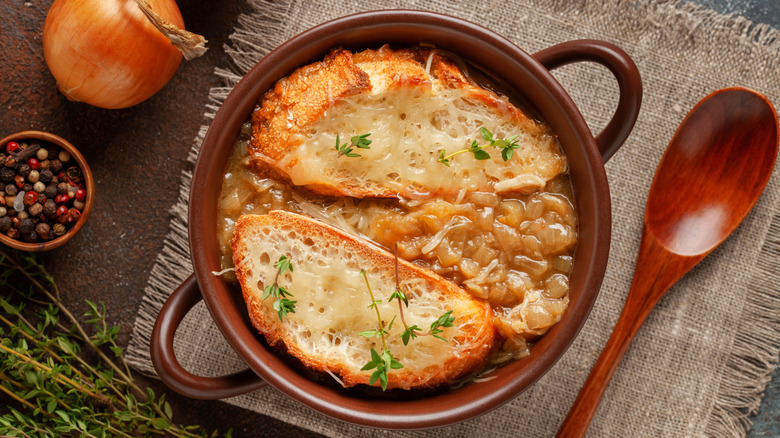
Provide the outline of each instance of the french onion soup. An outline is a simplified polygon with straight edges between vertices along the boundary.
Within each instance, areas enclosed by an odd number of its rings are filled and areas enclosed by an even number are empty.
[[[218,227],[223,269],[235,268],[253,322],[270,343],[286,350],[308,366],[332,376],[344,386],[366,383],[376,386],[410,389],[451,384],[483,368],[526,356],[533,341],[560,320],[568,305],[568,277],[577,240],[577,223],[566,159],[551,128],[501,95],[473,81],[462,62],[430,46],[395,49],[387,47],[355,53],[336,48],[321,61],[297,69],[266,93],[238,138],[223,181]],[[442,303],[437,311],[410,310],[430,300],[429,293]],[[330,250],[354,239],[367,250]],[[459,371],[441,376],[438,366],[446,362]],[[460,292],[430,291],[440,281]],[[429,275],[436,279],[423,287],[418,279]],[[249,228],[249,223],[262,224],[263,231]],[[319,240],[307,236],[308,232],[327,236]],[[486,309],[487,315],[477,317],[475,309]],[[316,225],[299,226],[313,218]],[[296,242],[282,244],[279,236]],[[472,309],[461,315],[453,309]],[[243,231],[235,230],[240,217]]]

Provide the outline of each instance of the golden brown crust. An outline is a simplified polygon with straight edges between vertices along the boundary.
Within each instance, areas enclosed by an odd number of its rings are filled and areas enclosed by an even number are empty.
[[[233,257],[237,276],[241,284],[243,293],[253,325],[263,334],[270,345],[284,348],[309,368],[323,372],[329,371],[340,376],[346,387],[369,383],[371,372],[357,372],[341,363],[315,356],[298,345],[292,337],[286,335],[275,313],[270,313],[257,295],[252,292],[244,262],[258,230],[268,226],[290,226],[302,236],[313,241],[315,245],[340,245],[360,260],[367,270],[379,268],[393,271],[395,262],[394,256],[335,228],[310,218],[283,211],[274,211],[269,215],[249,215],[240,217],[236,225],[232,242]],[[488,304],[474,298],[467,292],[432,272],[399,259],[399,273],[402,278],[414,277],[425,281],[453,307],[463,314],[470,312],[476,316],[476,321],[465,327],[466,333],[457,343],[465,345],[456,356],[446,358],[432,375],[421,375],[401,369],[390,374],[388,388],[429,388],[451,383],[484,367],[490,355],[497,347],[500,340],[492,321],[492,312]],[[334,265],[339,265],[339,261],[333,261]]]
[[[314,120],[318,119],[336,100],[370,89],[371,85],[367,74],[355,66],[351,53],[343,49],[334,49],[321,61],[302,67],[280,81],[264,95],[262,106],[252,114],[252,137],[250,152],[265,160],[277,161],[287,153],[295,144],[292,135],[305,127]]]

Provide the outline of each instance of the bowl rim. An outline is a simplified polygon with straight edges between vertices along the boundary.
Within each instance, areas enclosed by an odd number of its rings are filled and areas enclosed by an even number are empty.
[[[356,424],[380,428],[419,429],[456,423],[485,413],[511,400],[546,373],[565,352],[583,325],[597,296],[606,269],[611,231],[611,208],[608,185],[602,159],[589,128],[573,101],[549,71],[530,55],[502,36],[467,20],[432,12],[408,10],[385,10],[359,13],[326,22],[295,36],[268,54],[239,81],[217,112],[205,136],[193,175],[189,211],[189,240],[194,270],[207,308],[226,340],[248,366],[268,383],[299,402],[331,417]],[[584,164],[580,182],[574,187],[579,216],[584,208],[594,221],[587,237],[592,243],[579,257],[589,257],[590,263],[587,268],[575,265],[582,287],[575,300],[571,300],[565,317],[535,344],[532,350],[532,360],[520,359],[491,373],[490,391],[474,390],[475,384],[423,399],[399,402],[359,399],[330,390],[305,377],[289,379],[296,373],[275,354],[262,345],[254,328],[240,312],[230,306],[225,285],[211,274],[219,269],[218,256],[203,249],[215,244],[216,217],[207,184],[221,180],[229,151],[243,122],[247,120],[258,99],[279,79],[290,73],[289,64],[298,67],[322,57],[327,51],[324,47],[360,45],[368,33],[394,26],[412,28],[422,34],[447,35],[473,47],[485,48],[463,57],[472,62],[490,61],[486,65],[497,64],[487,56],[499,56],[522,69],[521,73],[539,90],[537,96],[526,96],[542,114],[557,112],[565,132],[554,128],[557,135],[576,140],[578,157]],[[579,205],[580,194],[590,194],[592,201]],[[543,102],[539,109],[539,95],[556,97]],[[291,57],[302,61],[296,64],[288,61]],[[419,43],[423,38],[415,34],[414,39]],[[440,48],[440,39],[434,38]]]
[[[49,132],[33,130],[28,130],[11,134],[0,140],[0,148],[4,147],[10,141],[19,141],[27,139],[32,139],[50,142],[67,151],[78,164],[84,178],[87,195],[81,216],[74,226],[61,236],[45,242],[28,243],[17,240],[0,233],[0,242],[12,248],[24,251],[39,252],[55,249],[63,245],[73,238],[84,225],[92,210],[95,198],[94,180],[92,172],[86,160],[76,147],[63,138]]]

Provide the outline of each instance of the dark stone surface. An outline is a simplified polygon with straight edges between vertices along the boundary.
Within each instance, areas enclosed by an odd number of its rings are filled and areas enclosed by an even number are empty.
[[[177,196],[181,170],[187,167],[185,159],[200,125],[209,89],[219,84],[213,73],[214,68],[228,65],[228,58],[223,49],[240,13],[250,11],[245,1],[212,1],[178,0],[188,29],[209,39],[207,55],[192,61],[184,61],[170,83],[151,99],[130,109],[110,111],[68,101],[59,93],[43,59],[41,30],[51,0],[13,0],[0,2],[0,137],[19,131],[32,129],[52,132],[69,140],[82,151],[94,172],[97,195],[94,211],[87,225],[70,243],[43,256],[45,263],[62,287],[68,305],[81,314],[85,310],[84,299],[107,302],[111,320],[122,325],[120,343],[126,346],[149,273],[166,234],[170,217],[168,210]],[[266,417],[242,410],[221,402],[191,400],[168,391],[177,423],[202,425],[208,430],[234,428],[234,436],[308,436],[312,434]],[[780,3],[775,0],[696,0],[719,12],[743,15],[757,22],[780,27]],[[767,390],[760,412],[753,419],[755,425],[749,437],[780,436],[780,374],[776,373]],[[158,392],[166,391],[165,386],[156,381],[144,381]],[[8,402],[0,396],[0,407]]]
[[[168,230],[169,208],[177,197],[181,171],[187,167],[185,160],[203,119],[209,88],[220,85],[213,68],[227,66],[229,61],[223,49],[240,13],[251,11],[244,1],[215,1],[177,0],[188,30],[207,37],[209,50],[204,56],[191,61],[183,61],[172,80],[157,94],[142,104],[124,110],[105,110],[69,101],[59,93],[44,60],[42,46],[42,28],[51,0],[0,1],[0,137],[23,130],[41,130],[54,133],[70,141],[83,153],[94,174],[96,185],[96,200],[90,220],[75,238],[62,247],[44,255],[43,260],[60,285],[68,305],[79,315],[86,311],[85,299],[106,302],[111,322],[121,323],[120,345],[127,344],[148,276]],[[206,430],[225,431],[232,426],[234,436],[312,436],[307,432],[264,416],[254,414],[219,401],[196,401],[175,394],[157,380],[145,381],[158,393],[167,392],[174,409],[176,424],[202,424]],[[8,399],[0,397],[0,406],[8,405]]]

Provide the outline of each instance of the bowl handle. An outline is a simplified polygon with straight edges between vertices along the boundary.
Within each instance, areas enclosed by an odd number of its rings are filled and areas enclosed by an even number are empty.
[[[642,84],[640,74],[636,65],[626,52],[614,45],[606,42],[586,39],[564,42],[535,53],[533,57],[549,70],[571,63],[583,61],[595,62],[608,68],[616,78],[618,83],[620,96],[616,110],[612,118],[602,131],[594,138],[605,162],[617,151],[627,138],[637,119],[642,99]]]
[[[268,384],[249,369],[223,376],[213,377],[206,377],[194,375],[183,368],[176,358],[173,346],[173,341],[176,330],[185,316],[202,298],[194,273],[180,285],[171,295],[160,311],[152,332],[151,341],[151,358],[155,369],[158,375],[164,383],[177,392],[188,397],[207,400],[220,399],[248,393]]]

